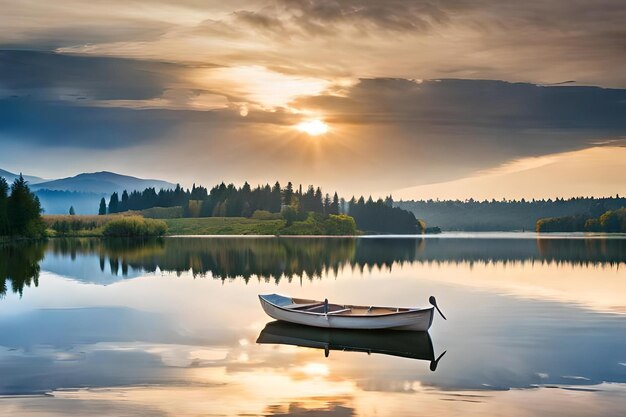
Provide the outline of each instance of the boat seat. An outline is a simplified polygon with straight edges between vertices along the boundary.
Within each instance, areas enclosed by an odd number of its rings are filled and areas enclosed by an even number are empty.
[[[351,308],[345,308],[343,309],[329,312],[328,314],[337,314],[351,311]]]
[[[299,304],[293,303],[288,305],[282,306],[283,308],[292,309],[296,309],[300,310],[312,307],[317,307],[321,305],[323,305],[323,303],[317,303]]]
[[[328,314],[335,313],[341,311],[343,312],[350,309],[345,307],[345,306],[334,304],[329,304],[328,307]],[[305,309],[304,311],[318,313],[324,313],[324,305],[322,302],[322,304]]]

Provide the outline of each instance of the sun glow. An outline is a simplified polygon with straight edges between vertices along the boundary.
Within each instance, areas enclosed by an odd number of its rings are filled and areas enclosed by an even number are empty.
[[[329,129],[328,125],[322,121],[318,119],[303,121],[296,125],[296,129],[302,132],[312,136],[316,136],[327,133]]]

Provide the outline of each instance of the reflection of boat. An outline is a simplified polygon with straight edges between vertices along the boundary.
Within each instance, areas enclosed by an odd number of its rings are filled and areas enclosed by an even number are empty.
[[[427,331],[432,324],[435,307],[441,313],[437,307],[435,297],[430,297],[431,306],[423,308],[404,308],[350,305],[329,304],[327,300],[321,301],[292,298],[274,294],[259,296],[261,304],[265,312],[274,319],[311,326],[329,328],[352,329],[389,329]]]
[[[276,321],[267,324],[260,334],[256,342],[262,344],[279,344],[324,349],[325,357],[329,355],[330,350],[334,350],[383,354],[413,359],[430,361],[430,371],[435,371],[438,362],[445,353],[435,358],[432,342],[428,332],[402,331],[389,331],[383,330],[375,332],[364,330],[323,329]]]

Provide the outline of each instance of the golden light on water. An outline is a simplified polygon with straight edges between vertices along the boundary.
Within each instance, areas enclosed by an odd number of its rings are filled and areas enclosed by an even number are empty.
[[[328,366],[322,363],[317,363],[311,362],[300,368],[303,373],[309,376],[329,376],[329,371]]]
[[[303,121],[296,125],[296,129],[302,132],[312,136],[316,136],[324,134],[328,132],[329,128],[327,124],[322,121],[318,119]]]

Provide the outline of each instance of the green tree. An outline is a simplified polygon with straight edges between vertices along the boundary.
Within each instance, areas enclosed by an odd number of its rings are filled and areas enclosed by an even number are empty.
[[[614,211],[608,211],[599,217],[599,221],[602,231],[609,233],[615,233],[624,232],[626,229],[626,209],[622,208]]]
[[[111,214],[119,212],[119,198],[117,192],[114,192],[111,196],[108,209],[109,214]]]
[[[332,202],[330,205],[330,207],[329,214],[336,215],[340,214],[339,213],[339,198],[337,192],[335,192],[333,196]]]
[[[282,211],[282,215],[286,222],[286,226],[291,226],[298,218],[298,214],[296,209],[292,206],[285,206]]]
[[[130,209],[129,204],[129,196],[127,191],[125,190],[124,190],[121,197],[121,201],[119,207],[119,211],[122,212],[127,211]]]
[[[352,217],[345,215],[335,215],[331,214],[325,221],[325,233],[328,235],[354,235],[357,233],[357,229],[355,221]]]
[[[102,198],[100,202],[100,204],[98,214],[101,215],[106,215],[107,213],[107,207],[105,198]]]
[[[322,192],[320,187],[318,187],[315,191],[312,209],[316,212],[319,213],[324,213],[324,202]]]
[[[271,202],[269,208],[269,212],[279,213],[281,209],[282,198],[281,195],[281,187],[279,182],[277,181],[271,190]]]
[[[75,211],[74,207],[72,206],[70,206],[69,211],[69,215],[71,215],[72,216],[76,214]]]
[[[283,198],[283,204],[287,206],[291,204],[291,199],[294,193],[293,189],[293,185],[290,181],[285,188],[282,193],[283,195],[282,200]]]
[[[45,233],[45,225],[41,216],[42,210],[39,199],[32,193],[21,173],[18,179],[17,177],[11,187],[11,194],[8,199],[7,210],[11,235],[29,237],[42,237]]]
[[[8,184],[4,178],[0,176],[0,236],[9,234],[9,230],[8,209],[8,192],[9,188]]]

